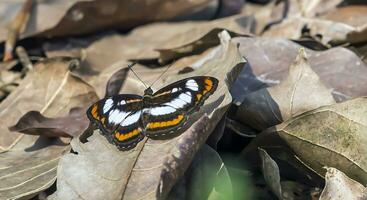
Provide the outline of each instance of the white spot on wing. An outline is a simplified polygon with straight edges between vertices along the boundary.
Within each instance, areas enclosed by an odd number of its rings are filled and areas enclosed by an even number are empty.
[[[132,124],[137,122],[140,119],[141,111],[139,111],[127,117],[126,118],[126,119],[121,122],[120,125],[123,126],[128,126]]]
[[[175,112],[176,110],[175,108],[168,106],[161,106],[163,107],[159,107],[151,108],[150,110],[150,114],[153,115],[157,116],[162,115],[169,114]]]
[[[126,112],[121,112],[117,109],[116,109],[111,112],[110,113],[108,120],[109,122],[114,124],[118,124],[125,119],[125,117],[130,113]]]
[[[184,101],[179,98],[174,99],[173,101],[163,104],[164,105],[170,106],[177,109],[178,108],[182,108],[186,105],[188,104],[188,103]]]
[[[186,88],[190,89],[194,91],[198,91],[198,87],[199,87],[196,81],[192,79],[191,79],[187,81],[186,84]]]
[[[191,95],[188,91],[187,93],[184,93],[180,94],[178,98],[188,103],[192,102],[191,101]]]
[[[170,91],[173,93],[178,91],[178,89],[176,88],[174,88]]]
[[[113,104],[113,100],[109,98],[105,101],[103,108],[103,113],[105,114],[106,113],[112,108]]]

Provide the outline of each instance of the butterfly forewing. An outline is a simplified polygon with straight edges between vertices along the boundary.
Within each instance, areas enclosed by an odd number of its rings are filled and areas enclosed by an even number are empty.
[[[204,76],[197,76],[184,79],[169,85],[159,90],[152,95],[148,92],[145,94],[144,98],[138,95],[127,94],[123,94],[105,98],[97,102],[90,107],[87,112],[88,117],[92,123],[97,125],[98,127],[109,141],[117,145],[119,149],[126,150],[135,147],[137,143],[143,139],[144,135],[154,139],[162,139],[169,138],[177,134],[177,130],[183,127],[187,120],[190,114],[199,109],[204,102],[216,89],[218,85],[218,80],[212,77]],[[145,91],[150,91],[150,87]]]
[[[140,119],[143,106],[142,97],[138,95],[126,94],[122,94],[114,96],[105,98],[97,102],[90,107],[87,112],[87,115],[91,122],[97,125],[109,141],[115,143],[121,149],[129,148],[138,142],[144,137],[142,132],[143,128]]]
[[[145,105],[149,110],[144,118],[147,120],[145,132],[148,137],[155,138],[164,138],[169,137],[170,134],[175,132],[177,129],[181,128],[186,121],[189,115],[200,107],[204,102],[216,89],[218,84],[218,80],[212,77],[204,76],[197,76],[184,79],[169,85],[157,91],[149,101],[145,102]]]

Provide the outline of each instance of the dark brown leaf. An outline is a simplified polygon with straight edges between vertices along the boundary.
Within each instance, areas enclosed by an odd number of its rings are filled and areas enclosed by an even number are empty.
[[[78,108],[68,115],[70,116],[63,117],[49,118],[43,116],[40,112],[36,111],[31,111],[27,113],[21,117],[17,124],[9,128],[10,131],[14,131],[32,135],[39,135],[49,137],[77,137],[87,128],[89,124],[89,120],[85,114],[85,109]]]

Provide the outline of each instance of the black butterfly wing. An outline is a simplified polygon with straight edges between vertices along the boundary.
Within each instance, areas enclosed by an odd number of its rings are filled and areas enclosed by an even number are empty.
[[[87,111],[87,115],[90,120],[94,125],[95,123],[105,136],[110,142],[115,144],[121,149],[128,149],[133,147],[144,137],[143,128],[140,118],[142,112],[143,106],[143,102],[142,97],[138,95],[126,94],[122,94],[105,98],[93,104]]]
[[[148,137],[157,139],[169,137],[173,133],[184,125],[187,119],[188,115],[199,109],[199,108],[211,94],[213,94],[218,85],[218,81],[216,78],[208,76],[197,76],[184,79],[169,85],[157,91],[149,101],[150,102],[145,102],[145,109],[148,110],[144,116],[144,121],[148,121],[146,123],[145,132]]]

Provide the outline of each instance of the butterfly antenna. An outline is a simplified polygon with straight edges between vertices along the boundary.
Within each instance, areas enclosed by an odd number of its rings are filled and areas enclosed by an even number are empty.
[[[171,64],[166,68],[164,72],[160,73],[162,74],[148,87],[151,87],[165,74],[173,64],[175,62],[171,62],[173,63]]]
[[[148,88],[146,83],[141,79],[140,78],[137,74],[132,68],[136,63],[137,62],[134,62],[130,64],[129,63],[128,67],[139,80],[143,83],[146,88]]]

